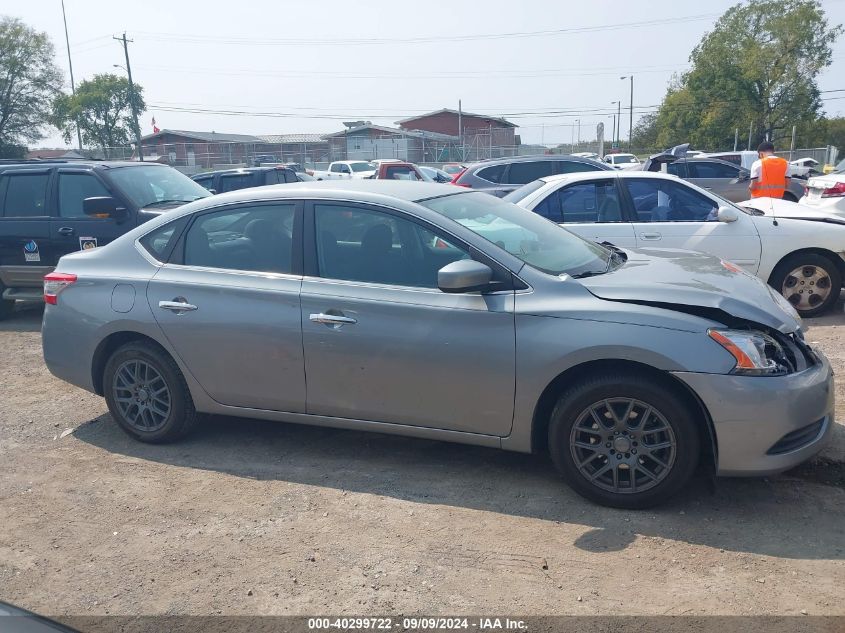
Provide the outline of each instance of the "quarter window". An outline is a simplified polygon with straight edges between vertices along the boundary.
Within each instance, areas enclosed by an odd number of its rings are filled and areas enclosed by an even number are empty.
[[[94,176],[90,174],[68,173],[59,173],[59,216],[64,217],[87,217],[83,210],[83,200],[90,197],[98,197],[111,196],[111,194],[101,182]]]
[[[493,183],[500,184],[502,180],[506,166],[506,164],[501,164],[488,167],[482,169],[477,172],[478,177]]]
[[[337,205],[317,205],[315,207],[315,221],[319,273],[321,277],[350,281],[429,288],[437,288],[437,271],[454,260],[470,258],[467,252],[418,224],[402,218],[375,210]]]
[[[188,265],[257,272],[291,273],[292,269],[293,228],[295,208],[294,204],[281,204],[250,207],[239,207],[202,215],[193,222],[186,235],[184,249],[184,263]]]
[[[691,222],[716,221],[718,205],[712,200],[680,182],[675,182],[669,179],[623,179],[632,199],[639,222]]]
[[[47,186],[50,174],[44,173],[35,173],[33,174],[16,174],[5,177],[6,182],[4,186],[6,190],[3,212],[4,217],[35,217],[48,215],[46,204]]]
[[[618,222],[622,221],[619,199],[615,183],[611,182],[591,182],[574,184],[560,189],[549,196],[534,209],[535,212],[557,223],[597,223]]]

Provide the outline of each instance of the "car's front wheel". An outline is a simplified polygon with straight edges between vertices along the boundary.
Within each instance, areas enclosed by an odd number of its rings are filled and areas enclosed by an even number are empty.
[[[151,443],[162,443],[178,439],[188,433],[197,418],[191,396],[181,371],[173,359],[157,345],[144,341],[133,341],[118,348],[107,361],[104,373],[103,385],[106,402],[113,418],[126,433],[138,440]]]
[[[595,375],[571,387],[561,394],[552,414],[549,427],[549,449],[554,462],[567,481],[579,494],[602,505],[630,509],[646,508],[666,501],[688,482],[698,463],[700,441],[695,419],[686,402],[668,385],[633,373]]]
[[[788,257],[778,264],[772,274],[769,282],[772,287],[783,295],[794,307],[802,317],[813,317],[830,309],[839,297],[842,284],[842,276],[833,261],[817,253],[798,253]]]

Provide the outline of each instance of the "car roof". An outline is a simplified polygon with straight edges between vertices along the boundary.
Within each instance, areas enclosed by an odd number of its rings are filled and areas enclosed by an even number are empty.
[[[538,179],[549,184],[565,181],[569,182],[573,181],[588,180],[592,180],[598,178],[637,178],[658,179],[671,180],[676,181],[680,179],[677,176],[660,172],[648,172],[635,170],[627,171],[612,170],[608,172],[603,172],[599,175],[595,172],[576,172],[565,174],[557,174]]]
[[[356,201],[380,202],[385,196],[409,202],[414,202],[446,195],[466,193],[472,191],[451,185],[417,181],[365,179],[344,179],[339,180],[313,181],[265,186],[239,190],[216,195],[213,199],[221,202],[232,201],[242,197],[246,199],[267,199],[283,197],[311,197],[333,199],[343,199],[346,194],[351,194]]]
[[[576,162],[600,166],[598,170],[608,170],[612,169],[605,164],[595,160],[583,157],[576,156],[569,154],[537,154],[533,155],[518,156],[489,159],[472,163],[467,166],[467,170],[470,171],[479,167],[485,167],[493,165],[506,164],[535,161],[540,160],[563,161]]]
[[[108,168],[146,166],[167,167],[167,165],[155,162],[127,161],[110,161],[70,159],[66,160],[36,160],[4,161],[0,163],[0,170],[11,169],[34,169],[57,166],[66,167],[86,167],[110,169]]]
[[[247,173],[264,172],[274,170],[290,169],[290,167],[283,165],[276,165],[272,166],[247,167],[241,168],[234,168],[222,170],[208,171],[195,174],[191,177],[193,178],[201,176],[210,176],[215,175]]]

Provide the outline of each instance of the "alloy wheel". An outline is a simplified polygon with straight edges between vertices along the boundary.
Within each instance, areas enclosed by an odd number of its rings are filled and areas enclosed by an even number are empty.
[[[138,431],[147,432],[157,431],[165,425],[171,410],[171,396],[169,387],[159,371],[151,363],[135,359],[127,361],[120,365],[114,375],[113,384],[114,399],[124,420]]]
[[[653,488],[666,478],[674,465],[677,449],[675,434],[665,416],[652,405],[632,398],[608,398],[592,404],[579,414],[570,434],[570,451],[578,472],[593,485],[611,492],[624,494],[639,493]]]

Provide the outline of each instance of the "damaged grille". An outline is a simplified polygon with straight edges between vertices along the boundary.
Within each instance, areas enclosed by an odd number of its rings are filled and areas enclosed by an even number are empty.
[[[771,331],[770,335],[780,343],[783,349],[784,357],[777,359],[788,367],[789,373],[798,372],[805,370],[815,365],[819,362],[817,357],[810,346],[805,343],[802,336],[799,331],[788,335],[775,331]]]

